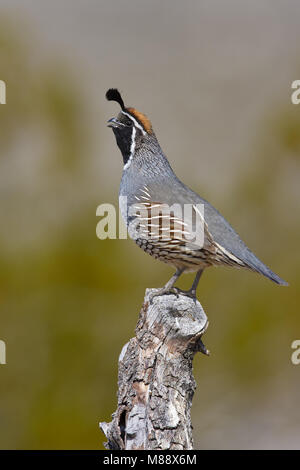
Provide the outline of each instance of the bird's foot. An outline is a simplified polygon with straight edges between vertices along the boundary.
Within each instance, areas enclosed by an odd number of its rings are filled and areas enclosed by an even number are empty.
[[[149,300],[151,304],[153,300],[153,299],[158,296],[172,294],[177,296],[177,298],[181,295],[183,295],[191,298],[196,301],[196,290],[194,289],[190,289],[186,291],[175,287],[167,288],[166,286],[162,288],[151,294],[150,293]]]
[[[179,289],[175,287],[171,287],[171,288],[165,286],[155,292],[151,293],[149,296],[149,302],[152,303],[153,299],[158,296],[167,295],[172,294],[177,296],[178,299],[180,293],[181,293],[180,289]]]
[[[186,296],[191,298],[195,300],[196,300],[196,290],[192,288],[192,289],[187,290],[187,291],[176,288],[178,293],[178,294]]]

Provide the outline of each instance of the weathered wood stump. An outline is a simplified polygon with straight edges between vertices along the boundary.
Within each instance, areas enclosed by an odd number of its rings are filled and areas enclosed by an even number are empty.
[[[110,423],[99,423],[108,440],[105,446],[109,449],[119,449],[167,450],[171,449],[184,450],[193,449],[192,427],[190,414],[193,396],[196,386],[192,371],[192,361],[196,352],[208,353],[200,338],[208,327],[207,318],[200,303],[196,300],[182,294],[176,295],[171,294],[154,297],[151,304],[148,296],[156,290],[147,289],[136,329],[136,337],[132,338],[123,348],[119,358],[118,391],[118,405]]]

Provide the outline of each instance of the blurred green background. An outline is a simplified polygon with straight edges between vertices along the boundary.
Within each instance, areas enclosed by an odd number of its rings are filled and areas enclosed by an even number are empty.
[[[148,113],[162,146],[178,176],[220,210],[254,252],[291,285],[283,289],[255,274],[227,268],[209,269],[201,280],[198,296],[211,322],[204,340],[212,356],[196,356],[193,368],[198,385],[192,411],[196,448],[299,448],[300,434],[299,388],[300,368],[291,363],[291,341],[300,339],[299,198],[300,106],[291,105],[291,82],[300,78],[299,49],[300,5],[295,1],[156,1],[118,0],[114,2],[69,0],[44,2],[36,0],[0,0],[0,78],[7,84],[7,105],[0,105],[0,338],[7,343],[7,364],[0,366],[0,447],[11,449],[102,449],[104,438],[97,423],[109,419],[116,406],[117,362],[122,346],[132,337],[146,287],[162,286],[173,272],[142,252],[129,240],[97,240],[96,235],[96,207],[105,201],[116,204],[123,162],[106,121],[117,113],[117,106],[104,100],[107,87],[120,87],[126,103]],[[193,277],[189,274],[178,284],[186,289]]]

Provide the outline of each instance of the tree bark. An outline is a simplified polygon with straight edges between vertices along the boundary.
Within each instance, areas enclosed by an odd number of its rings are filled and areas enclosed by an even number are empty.
[[[118,405],[110,423],[100,423],[100,427],[108,439],[106,445],[108,449],[179,450],[193,449],[192,427],[190,414],[193,396],[196,386],[192,371],[192,363],[195,353],[199,351],[209,354],[202,342],[201,338],[208,325],[208,321],[200,303],[196,300],[182,294],[176,295],[171,294],[154,297],[152,303],[149,300],[149,295],[156,290],[147,289],[136,329],[136,337],[132,338],[122,349],[119,359],[118,390]]]

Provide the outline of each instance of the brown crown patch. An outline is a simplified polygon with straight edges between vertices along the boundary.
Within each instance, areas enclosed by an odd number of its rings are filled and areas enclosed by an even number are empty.
[[[150,134],[152,133],[152,126],[150,120],[145,115],[134,108],[127,108],[129,113],[135,118],[138,120],[138,121],[143,127],[146,132]]]

